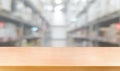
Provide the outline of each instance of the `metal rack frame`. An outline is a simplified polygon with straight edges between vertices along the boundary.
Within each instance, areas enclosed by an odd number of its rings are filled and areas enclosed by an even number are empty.
[[[10,6],[12,7],[12,11],[9,13],[5,13],[1,11],[0,14],[0,21],[11,22],[16,25],[20,27],[18,28],[20,28],[24,31],[25,26],[27,29],[27,27],[32,28],[33,27],[37,27],[41,30],[43,30],[41,26],[32,24],[31,22],[23,20],[24,19],[20,19],[13,16],[10,14],[13,12],[14,8],[14,6]],[[23,5],[25,5],[31,8],[36,15],[37,13],[42,20],[43,23],[43,21],[46,23],[44,23],[48,28],[49,26],[49,24],[45,19],[35,7],[36,6],[32,6],[34,5],[29,1],[31,0],[19,0],[25,4]],[[34,38],[36,39],[37,37],[38,39],[43,37],[42,36],[38,37],[31,36],[27,36],[23,35],[24,36],[19,38],[14,42],[19,41],[21,45],[22,40],[25,39],[30,39]],[[12,5],[15,5],[14,1],[13,3],[12,1]],[[11,43],[9,42],[2,42],[5,43]],[[15,0],[11,0],[13,1]],[[41,34],[43,34],[42,32]],[[2,43],[1,41],[0,43]]]
[[[116,22],[119,22],[120,16],[120,11],[116,11],[116,12],[111,13],[102,17],[98,18],[95,20],[91,22],[89,22],[85,25],[75,29],[71,31],[69,31],[69,33],[73,33],[81,30],[82,29],[87,30],[85,31],[89,31],[86,29],[90,28],[92,28],[88,30],[95,29],[93,28],[99,29],[100,27],[107,26]],[[113,42],[108,40],[104,38],[102,38],[97,35],[96,36],[91,38],[92,37],[85,37],[87,36],[81,37],[73,37],[74,39],[83,40],[89,41],[92,42],[97,42],[92,44],[96,44],[94,45],[98,46],[98,43],[102,43],[100,42],[113,45],[118,46],[120,45],[120,43],[116,42]],[[88,8],[87,5],[83,11],[79,13],[79,16],[84,13],[86,13],[87,9],[89,8],[91,4],[89,4]]]

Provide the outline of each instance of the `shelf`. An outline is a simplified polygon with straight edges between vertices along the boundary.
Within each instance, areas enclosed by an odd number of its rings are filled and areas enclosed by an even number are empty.
[[[79,42],[80,41],[84,41],[82,40],[89,41],[90,41],[90,38],[86,36],[82,36],[74,35],[70,37],[77,41]]]
[[[32,3],[30,0],[20,0],[23,1],[25,5],[31,8],[34,12],[34,13],[39,15],[42,20],[46,22],[46,26],[49,26],[48,22],[41,14],[39,10],[37,10],[37,9]]]
[[[89,22],[85,25],[75,29],[69,32],[70,33],[81,32],[79,31],[83,30],[91,32],[87,29],[92,28],[93,28],[92,31],[94,28],[94,31],[102,27],[109,27],[111,24],[118,23],[120,18],[120,12],[118,11],[117,11],[113,13],[110,13],[102,17],[98,18],[95,20],[91,22]],[[116,42],[111,40],[110,42],[110,40],[105,38],[106,37],[102,37],[96,36],[98,37],[83,36],[79,37],[81,36],[76,36],[74,37],[73,37],[75,41],[80,42],[84,41],[95,42],[102,46],[102,45],[105,46],[103,45],[108,46],[119,46],[120,44],[120,43],[116,41]]]
[[[0,41],[0,47],[11,47],[15,46],[15,42],[7,42],[1,43]]]
[[[42,36],[25,36],[21,39],[38,39],[42,38]]]
[[[26,36],[19,38],[15,40],[10,41],[6,41],[0,42],[0,46],[7,44],[5,45],[9,44],[7,45],[12,44],[13,44],[20,40],[26,39],[27,40],[37,39],[41,39],[43,37],[39,36]]]
[[[32,9],[35,13],[39,13],[39,12],[35,7],[30,0],[21,0],[24,4]]]
[[[80,31],[81,29],[85,29],[85,30],[89,27],[93,27],[94,28],[96,26],[100,27],[104,27],[109,26],[109,25],[114,23],[119,22],[120,14],[119,10],[118,12],[117,10],[116,12],[106,15],[95,20],[91,22],[89,22],[85,25],[75,29],[71,31],[70,32],[70,33]]]
[[[32,25],[31,23],[21,19],[16,19],[18,18],[10,15],[11,14],[2,13],[1,11],[0,16],[0,20],[9,22],[13,22],[15,24],[23,24],[27,26],[31,27],[35,26],[38,27],[37,25]],[[39,27],[39,28],[40,28],[41,27]]]
[[[119,22],[120,14],[119,10],[118,12],[117,10],[116,12],[109,14],[97,19],[90,23],[91,24],[95,26],[98,25],[99,27],[106,26],[110,26],[108,25],[112,24],[116,22]]]
[[[69,33],[73,33],[77,31],[83,30],[84,29],[88,29],[90,27],[88,25],[84,25],[84,26],[77,28],[68,32]]]
[[[4,41],[0,42],[0,46],[2,47],[3,46],[16,46],[14,45],[18,40],[17,38],[16,40],[8,41]]]
[[[113,44],[120,45],[120,43],[107,40],[107,39],[99,37],[98,39],[95,39],[100,42]]]
[[[87,41],[91,41],[95,42],[93,41],[97,42],[108,43],[118,45],[120,45],[120,43],[119,42],[115,42],[107,40],[106,38],[100,37],[96,38],[92,38],[84,36],[80,37],[76,36],[78,37],[73,37],[75,40],[80,41],[84,40]]]
[[[87,1],[88,3],[87,4],[80,13],[77,14],[77,17],[81,16],[82,14],[86,13],[91,6],[91,5],[97,1],[94,0],[90,0],[92,1]]]

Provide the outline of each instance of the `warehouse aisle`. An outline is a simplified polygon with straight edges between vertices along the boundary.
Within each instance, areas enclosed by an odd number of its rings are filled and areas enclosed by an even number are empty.
[[[90,46],[97,47],[114,47],[112,46],[119,47],[120,45],[120,0],[0,0],[0,46],[7,46],[26,47],[67,47],[65,46],[72,47],[92,47]]]
[[[53,13],[53,18],[54,16],[53,20],[53,24],[51,24],[51,39],[50,43],[51,41],[51,46],[54,47],[59,47],[57,46],[61,47],[65,47],[67,44],[66,45],[67,40],[66,42],[67,37],[65,36],[67,36],[67,32],[66,25],[65,15],[61,10],[60,8],[59,10],[59,6],[56,6],[56,9]]]

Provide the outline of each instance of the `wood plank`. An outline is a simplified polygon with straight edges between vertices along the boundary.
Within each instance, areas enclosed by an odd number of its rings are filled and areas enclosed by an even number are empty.
[[[66,48],[68,47],[64,48],[36,48],[32,47],[34,48],[0,48],[0,66],[120,66],[120,49],[118,48],[91,48],[93,47],[89,48],[78,48],[72,47]]]
[[[120,71],[120,67],[0,67],[0,70],[3,71]]]

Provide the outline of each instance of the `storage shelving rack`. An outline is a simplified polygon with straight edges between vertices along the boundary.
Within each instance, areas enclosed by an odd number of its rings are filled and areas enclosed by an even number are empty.
[[[28,28],[36,27],[40,29],[41,31],[45,29],[42,29],[42,26],[38,24],[39,25],[34,25],[33,23],[26,21],[22,19],[19,19],[11,15],[13,14],[9,13],[4,13],[4,11],[2,12],[1,10],[0,15],[0,20],[3,21],[7,22],[11,22],[16,25],[24,31],[24,27],[25,28],[29,27]],[[31,0],[20,0],[23,4],[31,8],[35,14],[39,15],[39,16],[43,23],[44,20],[45,23],[44,24],[47,26],[49,26],[48,22],[46,21],[44,17],[42,17],[42,15],[40,13],[34,6],[30,1]],[[0,42],[1,47],[2,46],[11,46],[9,45],[8,45],[9,43],[13,45],[10,45],[12,46],[16,44],[16,41],[20,43],[19,44],[18,46],[21,46],[23,38],[24,39],[33,39],[31,38],[35,39],[33,38],[37,39],[36,38],[40,39],[43,37],[40,35],[39,37],[35,37],[30,35],[31,36],[27,36],[23,35],[25,36],[21,37],[15,41],[11,42],[4,42],[6,43]],[[12,4],[13,6],[11,6],[13,10],[14,8],[14,2],[16,0],[12,0]],[[44,33],[40,33],[42,34]],[[23,33],[24,35],[24,32]]]
[[[50,25],[49,24],[45,18],[41,15],[40,11],[37,10],[32,3],[28,0],[22,0],[27,7],[28,5],[31,9],[32,7],[32,9],[34,12],[36,14],[40,16],[42,23],[41,21],[42,25],[36,25],[39,26],[41,32],[39,33],[41,34],[40,37],[37,37],[35,38],[34,36],[33,38],[37,39],[36,38],[38,38],[39,39],[40,38],[41,40],[41,44],[39,45],[44,46],[43,44],[45,40],[46,36],[45,38],[46,34],[47,30],[48,31]],[[31,40],[32,38],[32,37],[30,37]],[[44,25],[44,26],[43,27],[43,25]],[[47,28],[47,29],[46,30],[46,28]],[[28,36],[27,35],[27,37],[28,37]]]
[[[91,22],[86,22],[88,23],[84,26],[82,26],[73,30],[68,32],[71,36],[72,35],[76,32],[80,32],[81,30],[81,29],[86,31],[89,33],[85,34],[89,36],[82,36],[82,37],[78,35],[79,36],[70,37],[74,40],[70,43],[69,44],[75,43],[75,40],[79,43],[83,41],[87,41],[91,43],[87,46],[96,46],[100,47],[98,46],[103,47],[113,47],[114,46],[119,47],[120,46],[120,42],[116,42],[111,40],[106,39],[106,37],[101,37],[98,35],[99,31],[99,30],[101,27],[105,27],[115,23],[118,23],[120,20],[120,11],[115,11],[115,12],[105,15],[102,17],[98,18],[95,20]],[[91,3],[89,4],[87,5],[89,6],[85,6],[88,8],[86,8],[81,12],[77,15],[79,16],[84,13],[86,13],[87,9],[90,7]],[[95,36],[90,36],[90,33],[94,31],[96,34],[93,35]],[[94,3],[93,1],[92,3]],[[114,39],[114,36],[113,37]]]

